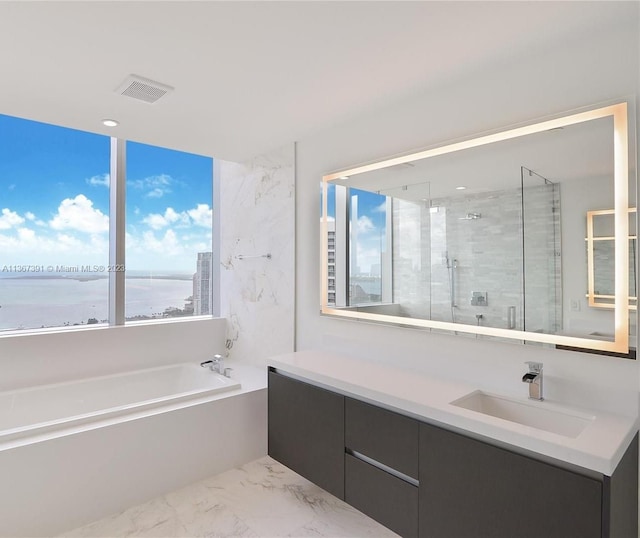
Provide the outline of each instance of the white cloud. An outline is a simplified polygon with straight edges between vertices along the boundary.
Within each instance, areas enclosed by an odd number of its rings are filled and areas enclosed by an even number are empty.
[[[373,212],[381,213],[385,213],[387,209],[387,205],[386,200],[379,205],[373,208]]]
[[[88,238],[85,234],[75,236],[76,232],[49,234],[41,234],[29,228],[22,227],[9,234],[0,234],[0,250],[11,255],[11,264],[59,265],[104,264],[108,256],[108,238],[103,235],[93,235]]]
[[[86,195],[80,194],[61,201],[57,209],[45,223],[36,212],[17,213],[9,209],[0,212],[0,251],[11,253],[13,264],[28,263],[50,265],[104,264],[108,251],[108,216],[102,213]],[[153,267],[164,270],[195,271],[196,253],[211,250],[211,227],[212,211],[208,204],[199,204],[183,212],[169,206],[161,213],[147,214],[145,218],[129,224],[126,239],[128,269],[139,269]]]
[[[381,263],[381,253],[379,245],[371,245],[357,244],[357,258],[360,271],[367,273],[371,271],[373,265]]]
[[[93,202],[84,195],[80,194],[73,199],[69,198],[62,201],[58,208],[58,212],[49,223],[50,227],[56,230],[76,230],[88,233],[97,233],[109,231],[109,220],[107,215],[103,214],[100,210],[93,207]]]
[[[109,187],[110,179],[110,174],[105,172],[104,174],[100,174],[92,176],[92,177],[85,180],[87,184],[94,186],[100,186]]]
[[[176,225],[179,227],[186,227],[192,225],[210,229],[212,224],[212,209],[206,204],[199,204],[194,208],[186,211],[176,212],[172,207],[168,207],[163,214],[152,213],[143,218],[142,222],[146,224],[151,228],[155,230],[160,230],[171,225]]]
[[[198,242],[193,244],[192,246],[195,252],[198,252],[211,251],[212,247],[211,241],[207,241],[209,242]]]
[[[144,249],[150,251],[164,255],[173,256],[184,253],[184,250],[182,246],[178,241],[176,234],[172,229],[168,229],[161,238],[156,238],[152,231],[148,231],[143,234],[143,243]]]
[[[133,180],[128,182],[129,186],[136,189],[148,191],[145,195],[145,197],[154,198],[159,198],[167,194],[172,192],[171,186],[176,182],[169,174],[161,174],[159,175],[149,176],[143,179]]]
[[[165,211],[164,215],[160,214],[150,214],[141,221],[157,231],[172,224],[178,223],[184,225],[189,225],[189,217],[186,211],[179,213],[169,206]]]
[[[195,272],[196,266],[197,252],[211,251],[211,231],[198,227],[176,229],[169,227],[159,230],[148,229],[140,234],[132,228],[126,233],[127,249],[127,266],[132,269],[155,267],[163,270],[172,268]]]
[[[18,230],[18,238],[23,242],[33,242],[36,238],[35,232],[32,230],[28,228],[21,228],[19,229]]]
[[[160,188],[154,188],[154,189],[148,192],[145,196],[149,198],[160,198],[164,196],[165,192],[171,192]]]
[[[9,208],[3,208],[0,217],[0,230],[5,230],[13,228],[23,223],[26,220],[15,212],[8,209]]]
[[[159,214],[150,214],[142,220],[142,221],[155,230],[161,229],[169,224],[167,220],[163,215]]]
[[[191,218],[196,225],[207,228],[211,228],[212,224],[212,209],[206,204],[198,204],[196,208],[187,211],[187,213]]]
[[[357,223],[357,230],[359,234],[363,233],[367,233],[375,230],[375,226],[371,220],[368,216],[363,215],[358,218]]]

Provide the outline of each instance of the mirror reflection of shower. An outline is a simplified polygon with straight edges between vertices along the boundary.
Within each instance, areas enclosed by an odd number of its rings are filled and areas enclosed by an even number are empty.
[[[525,166],[520,167],[522,199],[522,245],[521,266],[522,284],[520,318],[517,328],[524,330],[548,333],[556,333],[562,329],[562,302],[561,233],[560,192],[559,185],[535,171]]]
[[[455,315],[455,309],[457,308],[455,291],[456,271],[458,263],[458,259],[450,259],[449,255],[447,250],[445,253],[445,258],[448,275],[449,284],[450,300],[451,320],[454,324],[456,322]]]

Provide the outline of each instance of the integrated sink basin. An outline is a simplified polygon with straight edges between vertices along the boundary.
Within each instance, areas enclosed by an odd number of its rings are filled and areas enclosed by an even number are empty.
[[[530,401],[522,401],[488,393],[478,390],[452,402],[451,405],[519,424],[572,438],[576,438],[595,418],[595,416],[571,410],[567,410],[546,402]]]

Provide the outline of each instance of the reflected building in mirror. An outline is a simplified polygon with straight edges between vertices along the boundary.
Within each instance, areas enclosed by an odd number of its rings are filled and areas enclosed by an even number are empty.
[[[335,220],[327,222],[327,300],[327,304],[330,305],[335,306],[336,302],[336,272],[335,263],[336,241]]]

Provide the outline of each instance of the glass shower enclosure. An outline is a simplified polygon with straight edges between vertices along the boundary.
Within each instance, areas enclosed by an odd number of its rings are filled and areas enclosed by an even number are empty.
[[[344,297],[335,297],[335,304],[344,308],[391,314],[398,316],[548,333],[562,331],[562,292],[560,194],[559,186],[526,167],[521,167],[513,188],[481,191],[450,187],[447,193],[427,182],[374,192],[338,185],[329,190],[329,217],[332,221],[332,246],[346,249],[347,266],[342,272],[333,266],[330,270],[333,279],[346,279]]]

